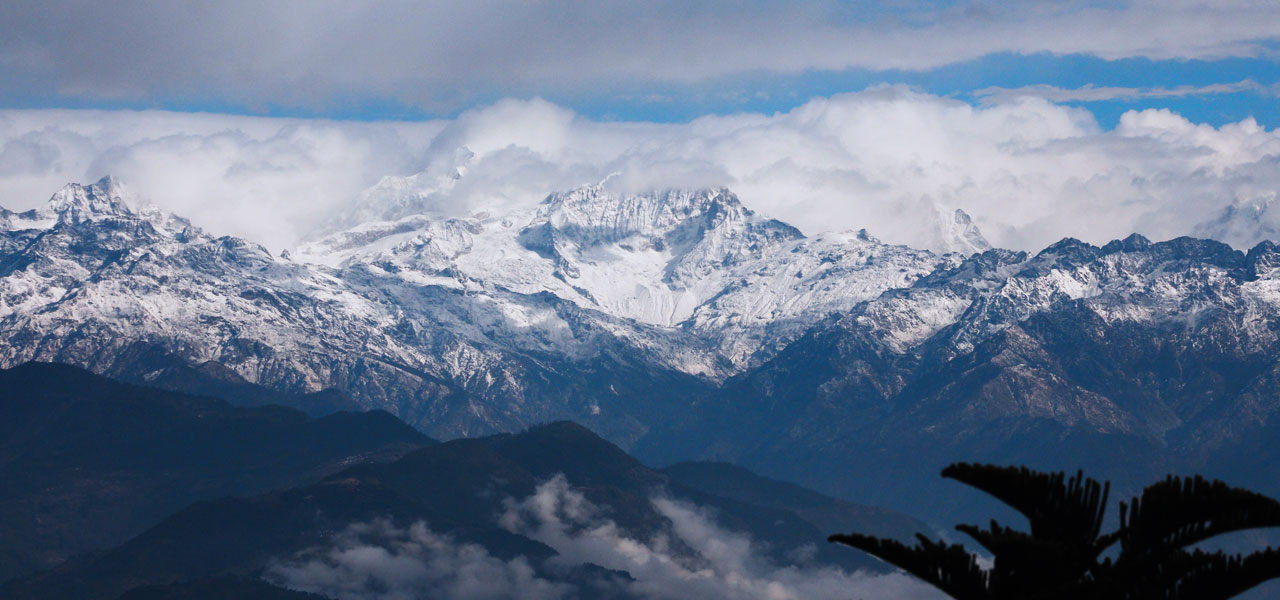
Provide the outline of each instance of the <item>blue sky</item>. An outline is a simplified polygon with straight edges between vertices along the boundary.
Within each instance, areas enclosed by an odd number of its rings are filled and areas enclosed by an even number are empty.
[[[888,84],[898,84],[976,104],[993,101],[992,95],[978,93],[995,87],[1031,95],[1033,86],[1051,86],[1068,90],[1092,88],[1127,88],[1139,92],[1184,87],[1189,88],[1184,96],[1142,97],[1138,93],[1106,99],[1060,101],[1064,105],[1081,107],[1093,112],[1102,126],[1111,129],[1124,111],[1166,107],[1196,122],[1218,126],[1252,117],[1269,129],[1280,125],[1280,62],[1270,57],[1246,57],[1209,60],[1130,58],[1109,60],[1084,54],[1058,55],[1043,52],[1027,55],[1002,52],[963,62],[917,71],[852,69],[841,71],[809,71],[788,74],[749,72],[692,84],[651,83],[629,86],[624,84],[596,90],[558,90],[553,86],[535,90],[497,90],[472,94],[464,105],[428,109],[390,98],[337,98],[331,106],[319,108],[270,102],[246,104],[219,98],[152,97],[127,99],[41,93],[20,89],[8,91],[4,108],[156,109],[249,115],[356,120],[424,120],[455,117],[466,109],[490,104],[508,96],[545,98],[595,120],[681,122],[710,114],[785,112],[813,99]],[[1258,85],[1236,92],[1212,92],[1203,88],[1245,82]]]
[[[1119,96],[1111,99],[1060,102],[1092,111],[1104,127],[1113,127],[1123,111],[1166,107],[1196,122],[1218,125],[1251,117],[1270,128],[1280,124],[1280,62],[1267,58],[1240,58],[1205,60],[1130,58],[1109,60],[1087,55],[1020,54],[998,53],[967,61],[919,71],[854,69],[840,72],[818,71],[784,75],[751,73],[698,86],[652,87],[627,93],[583,97],[547,95],[553,100],[594,118],[649,121],[683,121],[707,114],[724,114],[742,111],[770,113],[789,110],[815,97],[823,97],[884,84],[903,84],[930,93],[976,104],[992,100],[991,95],[976,93],[996,87],[1031,94],[1030,86],[1052,86],[1069,90],[1088,88],[1132,88],[1138,92],[1182,87],[1199,88],[1222,84],[1257,83],[1257,89],[1212,93],[1206,90],[1192,90],[1180,97]]]

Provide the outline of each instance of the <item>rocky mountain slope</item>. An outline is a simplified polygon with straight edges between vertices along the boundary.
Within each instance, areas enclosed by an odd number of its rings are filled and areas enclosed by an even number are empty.
[[[597,185],[549,196],[543,204],[528,213],[437,221],[420,214],[389,222],[369,222],[303,246],[297,255],[305,260],[349,269],[372,266],[393,272],[397,278],[426,285],[454,286],[484,294],[495,288],[525,294],[548,293],[581,307],[635,323],[692,334],[676,341],[695,348],[711,341],[710,352],[672,365],[682,371],[715,377],[744,368],[773,353],[822,317],[909,283],[944,264],[953,264],[959,257],[938,257],[928,252],[881,244],[864,231],[807,238],[792,226],[751,213],[727,190],[668,190],[639,196],[611,194]],[[970,243],[986,244],[961,212],[965,225],[956,232]]]
[[[406,198],[395,184],[368,196],[339,230],[280,257],[243,240],[209,235],[178,217],[138,205],[111,179],[88,186],[67,186],[42,210],[0,213],[0,330],[10,342],[0,348],[0,366],[34,359],[67,362],[134,381],[183,382],[182,368],[218,372],[297,397],[331,388],[361,407],[383,407],[432,435],[448,437],[519,429],[531,423],[573,418],[654,462],[707,458],[731,460],[848,497],[928,507],[938,468],[955,460],[1027,461],[1043,468],[1093,466],[1098,475],[1146,481],[1168,469],[1230,468],[1248,443],[1257,457],[1272,452],[1261,432],[1275,426],[1280,320],[1280,256],[1269,242],[1243,253],[1218,242],[1186,238],[1154,243],[1137,236],[1098,247],[1067,239],[1033,255],[989,248],[963,213],[921,218],[970,253],[939,254],[880,243],[865,231],[811,236],[751,212],[728,190],[671,190],[626,196],[595,185],[554,195],[526,212],[444,219],[431,211],[429,195]],[[449,173],[439,173],[430,184],[448,186]]]
[[[190,365],[217,364],[249,382],[296,394],[335,388],[367,407],[383,407],[429,432],[446,437],[513,429],[532,422],[574,417],[621,441],[634,441],[693,397],[712,392],[718,381],[770,356],[816,321],[960,259],[880,243],[864,233],[806,238],[792,227],[751,214],[727,190],[674,191],[618,198],[593,187],[553,196],[529,214],[438,221],[421,215],[357,226],[302,247],[296,260],[235,238],[210,236],[179,217],[136,205],[113,179],[91,186],[68,185],[43,209],[2,215],[0,238],[0,328],[12,342],[0,349],[3,366],[38,360],[66,362],[143,383],[166,377],[162,356]]]
[[[1218,242],[1185,238],[1155,244],[1137,235],[1099,247],[1067,239],[1033,256],[996,250],[973,256],[954,268],[943,269],[821,324],[759,368],[729,380],[722,394],[698,406],[703,414],[673,436],[649,441],[648,451],[669,456],[707,455],[730,459],[842,494],[924,511],[956,503],[930,472],[950,459],[1026,463],[1049,469],[1086,468],[1123,486],[1177,470],[1219,473],[1273,494],[1280,488],[1263,474],[1229,466],[1241,459],[1236,449],[1247,442],[1256,453],[1275,446],[1260,441],[1260,432],[1273,427],[1280,408],[1275,387],[1280,369],[1280,249],[1267,242],[1244,254]]]

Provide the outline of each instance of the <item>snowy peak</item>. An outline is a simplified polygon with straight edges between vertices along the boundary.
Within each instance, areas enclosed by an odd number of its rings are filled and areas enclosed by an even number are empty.
[[[942,263],[955,264],[960,256],[939,257],[930,252],[885,244],[865,232],[829,233],[808,239],[793,226],[753,213],[728,189],[669,189],[636,194],[617,193],[600,184],[552,194],[531,210],[503,215],[481,215],[468,219],[446,219],[424,214],[387,221],[367,222],[298,248],[297,256],[305,262],[382,273],[413,285],[436,285],[470,292],[536,294],[549,293],[562,300],[615,318],[697,334],[718,348],[720,355],[739,368],[768,354],[831,312],[846,310],[889,289],[907,286]]]
[[[1259,197],[1238,200],[1222,209],[1217,215],[1197,225],[1192,232],[1196,237],[1219,240],[1238,248],[1247,248],[1268,240],[1280,240],[1280,202],[1277,202],[1275,190]]]
[[[426,171],[406,176],[387,176],[362,194],[351,211],[322,228],[322,235],[373,222],[391,222],[417,215],[442,213],[442,208],[450,203],[449,197],[454,188],[465,175],[474,155],[467,147],[455,150],[451,160],[434,162]]]
[[[1280,280],[1275,274],[1280,268],[1280,247],[1270,241],[1262,241],[1249,251],[1246,257],[1255,277]]]
[[[1249,344],[1268,344],[1276,337],[1271,323],[1280,313],[1280,282],[1270,280],[1280,262],[1271,243],[1260,244],[1246,255],[1218,241],[1182,237],[1157,243],[1137,234],[1097,247],[1068,237],[1030,258],[1026,254],[995,250],[970,257],[953,269],[935,271],[904,291],[875,299],[848,323],[886,342],[896,352],[907,352],[928,342],[941,340],[953,355],[970,352],[981,342],[1034,316],[1063,311],[1089,314],[1101,323],[1164,327],[1170,332],[1192,332],[1211,326],[1234,332]]]
[[[960,209],[955,209],[950,225],[950,237],[957,251],[968,254],[983,252],[994,248],[983,236],[978,227],[974,224],[969,215]]]
[[[184,231],[192,237],[200,233],[186,220],[168,213],[151,204],[141,204],[117,178],[107,176],[92,184],[70,183],[54,193],[43,207],[18,213],[0,208],[0,231],[46,230],[61,224],[74,226],[93,221],[106,220],[131,223],[176,234]]]
[[[154,233],[161,233],[184,242],[204,238],[204,232],[186,219],[168,212],[151,203],[142,201],[115,177],[109,175],[92,184],[68,184],[53,195],[45,207],[18,214],[8,213],[8,223],[0,214],[0,225],[7,230],[34,229],[47,229],[57,224],[78,225],[94,221],[107,220],[124,224]]]
[[[940,207],[934,207],[937,213],[933,222],[932,241],[928,246],[946,252],[954,252],[965,255],[970,255],[983,252],[992,249],[991,244],[984,238],[979,229],[967,213],[960,209],[948,212]]]
[[[672,189],[640,194],[619,195],[606,191],[600,186],[589,186],[549,196],[538,210],[532,223],[521,230],[520,241],[523,246],[556,263],[564,276],[578,278],[580,263],[610,264],[616,268],[631,262],[663,263],[661,280],[675,289],[698,287],[705,277],[727,276],[728,267],[761,257],[766,250],[779,244],[804,239],[799,230],[778,221],[759,217],[744,207],[735,195],[726,189]]]
[[[604,243],[618,242],[637,235],[656,237],[675,237],[698,238],[707,231],[721,227],[742,227],[758,219],[746,209],[732,192],[724,188],[694,190],[672,189],[640,194],[620,195],[606,191],[600,186],[588,186],[568,192],[553,194],[544,201],[540,216],[562,236],[573,240],[584,247]],[[799,232],[778,222],[773,222],[793,238],[801,237]]]
[[[128,192],[115,177],[107,176],[95,183],[87,186],[80,184],[68,184],[53,195],[47,206],[47,210],[55,214],[60,222],[77,223],[99,217],[132,217],[136,216],[127,200]]]
[[[728,284],[742,277],[739,271],[805,236],[792,226],[753,214],[727,189],[672,189],[639,194],[616,194],[596,185],[549,196],[518,235],[519,244],[553,266],[555,278],[567,283],[581,300],[608,313],[657,325],[673,326],[690,317],[698,306],[724,291]]]

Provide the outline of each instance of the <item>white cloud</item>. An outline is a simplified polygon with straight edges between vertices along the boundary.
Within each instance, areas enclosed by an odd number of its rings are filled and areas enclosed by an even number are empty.
[[[806,2],[626,2],[615,0],[587,3],[469,1],[465,2],[376,2],[369,0],[292,3],[229,1],[196,6],[170,2],[101,3],[84,0],[11,0],[0,6],[0,98],[42,97],[232,103],[240,107],[299,106],[320,110],[386,100],[451,110],[474,103],[474,98],[508,94],[594,94],[608,88],[646,96],[650,85],[691,85],[740,75],[855,69],[926,69],[970,60],[993,53],[1084,53],[1111,59],[1138,56],[1162,59],[1264,55],[1280,34],[1280,5],[1252,0],[1159,2],[1154,0],[1099,3],[1088,0],[995,4],[980,0],[945,3]]]
[[[187,217],[217,234],[234,234],[269,243],[278,250],[386,175],[411,173],[421,167],[426,145],[443,124],[433,123],[353,123],[317,120],[273,119],[219,115],[162,112],[46,110],[37,111],[0,111],[0,204],[13,210],[39,206],[67,182],[89,182],[108,174],[118,176],[143,197]]]
[[[0,204],[19,209],[37,206],[66,181],[86,181],[111,172],[144,196],[217,233],[234,233],[280,248],[334,214],[346,211],[364,194],[366,203],[385,201],[388,195],[422,193],[433,211],[464,216],[483,209],[496,214],[534,205],[549,193],[612,177],[608,185],[628,190],[675,186],[729,186],[754,210],[795,224],[806,232],[864,228],[888,241],[928,246],[934,207],[966,210],[994,245],[1035,251],[1068,235],[1098,244],[1136,232],[1158,239],[1191,234],[1213,235],[1242,247],[1275,234],[1280,218],[1274,197],[1280,186],[1280,134],[1249,120],[1217,127],[1193,123],[1167,109],[1125,113],[1114,130],[1102,130],[1089,112],[1031,97],[977,105],[894,87],[884,87],[811,101],[787,113],[708,116],[683,124],[592,121],[546,101],[506,100],[464,113],[455,120],[426,123],[366,123],[253,118],[156,112],[0,111]],[[385,176],[420,172],[418,179],[388,179],[372,192],[361,192]],[[1229,210],[1236,220],[1264,221],[1274,226],[1215,222]]]
[[[288,560],[276,562],[267,568],[266,579],[287,588],[320,594],[341,600],[409,600],[434,598],[453,600],[551,600],[568,597],[571,587],[538,578],[523,556],[506,561],[495,558],[479,545],[458,542],[451,537],[433,533],[425,522],[418,522],[403,530],[385,519],[371,522],[352,524],[332,538],[332,546],[312,548]]]
[[[559,476],[539,486],[535,494],[521,501],[510,501],[499,522],[510,531],[530,537],[556,549],[560,564],[590,563],[629,573],[634,581],[625,585],[626,591],[638,597],[655,600],[678,599],[735,600],[840,599],[868,597],[902,600],[946,597],[932,588],[901,574],[879,575],[852,573],[829,567],[775,565],[765,558],[762,549],[747,535],[721,529],[704,510],[682,501],[659,497],[652,499],[654,508],[670,522],[670,531],[647,541],[623,531]],[[695,555],[683,555],[676,547],[689,548]]]
[[[631,580],[614,577],[584,582],[581,590],[539,578],[523,558],[500,561],[478,546],[433,533],[424,522],[402,530],[385,521],[353,525],[335,537],[330,545],[310,549],[268,568],[267,579],[280,585],[343,600],[386,600],[512,598],[632,597],[648,600],[770,600],[876,598],[887,600],[939,599],[946,597],[927,585],[900,574],[881,575],[853,573],[830,567],[776,565],[763,558],[761,550],[749,536],[720,529],[709,515],[693,505],[664,498],[653,498],[653,505],[670,523],[669,532],[647,541],[626,533],[559,476],[539,486],[533,496],[520,500],[509,499],[499,521],[507,529],[545,543],[557,551],[549,570],[591,564],[629,573]]]
[[[1065,88],[1049,85],[1034,85],[1015,88],[989,87],[974,91],[973,96],[987,102],[1003,101],[1023,97],[1041,98],[1053,102],[1095,102],[1099,101],[1152,99],[1244,93],[1251,93],[1270,98],[1280,97],[1280,84],[1263,85],[1249,78],[1236,82],[1195,86],[1189,85],[1170,87],[1127,87],[1086,85],[1078,88]]]

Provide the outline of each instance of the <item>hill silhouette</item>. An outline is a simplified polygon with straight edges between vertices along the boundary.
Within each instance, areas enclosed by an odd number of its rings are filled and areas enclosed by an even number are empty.
[[[119,544],[194,501],[254,493],[311,482],[357,462],[390,460],[432,441],[386,412],[338,413],[315,419],[297,410],[281,407],[238,407],[221,400],[120,383],[77,368],[59,364],[30,363],[0,372],[0,480],[6,481],[0,491],[0,580],[55,565],[70,556]]]
[[[227,498],[197,503],[171,516],[125,544],[105,552],[71,561],[51,571],[0,587],[0,594],[7,598],[57,598],[110,599],[139,586],[169,585],[217,576],[259,578],[272,561],[318,545],[351,524],[383,520],[403,526],[420,520],[459,543],[476,544],[501,561],[524,556],[542,577],[558,581],[580,581],[603,571],[590,563],[571,567],[547,562],[556,554],[551,547],[500,527],[496,518],[515,500],[535,495],[541,484],[558,475],[627,534],[641,540],[663,533],[668,523],[651,500],[656,495],[684,500],[709,510],[726,529],[747,532],[776,558],[823,540],[825,533],[803,518],[780,497],[767,506],[709,493],[644,465],[582,426],[560,421],[516,434],[452,441],[420,448],[391,463],[357,465],[311,485],[244,498]],[[884,570],[877,562],[823,544],[812,559],[824,564]],[[757,482],[745,477],[741,496],[770,497],[769,489],[753,490]],[[869,509],[859,526],[873,526],[878,513]],[[690,554],[694,551],[673,541],[670,552]],[[627,577],[624,573],[605,573],[608,577]],[[776,487],[777,482],[765,482],[765,488]]]

